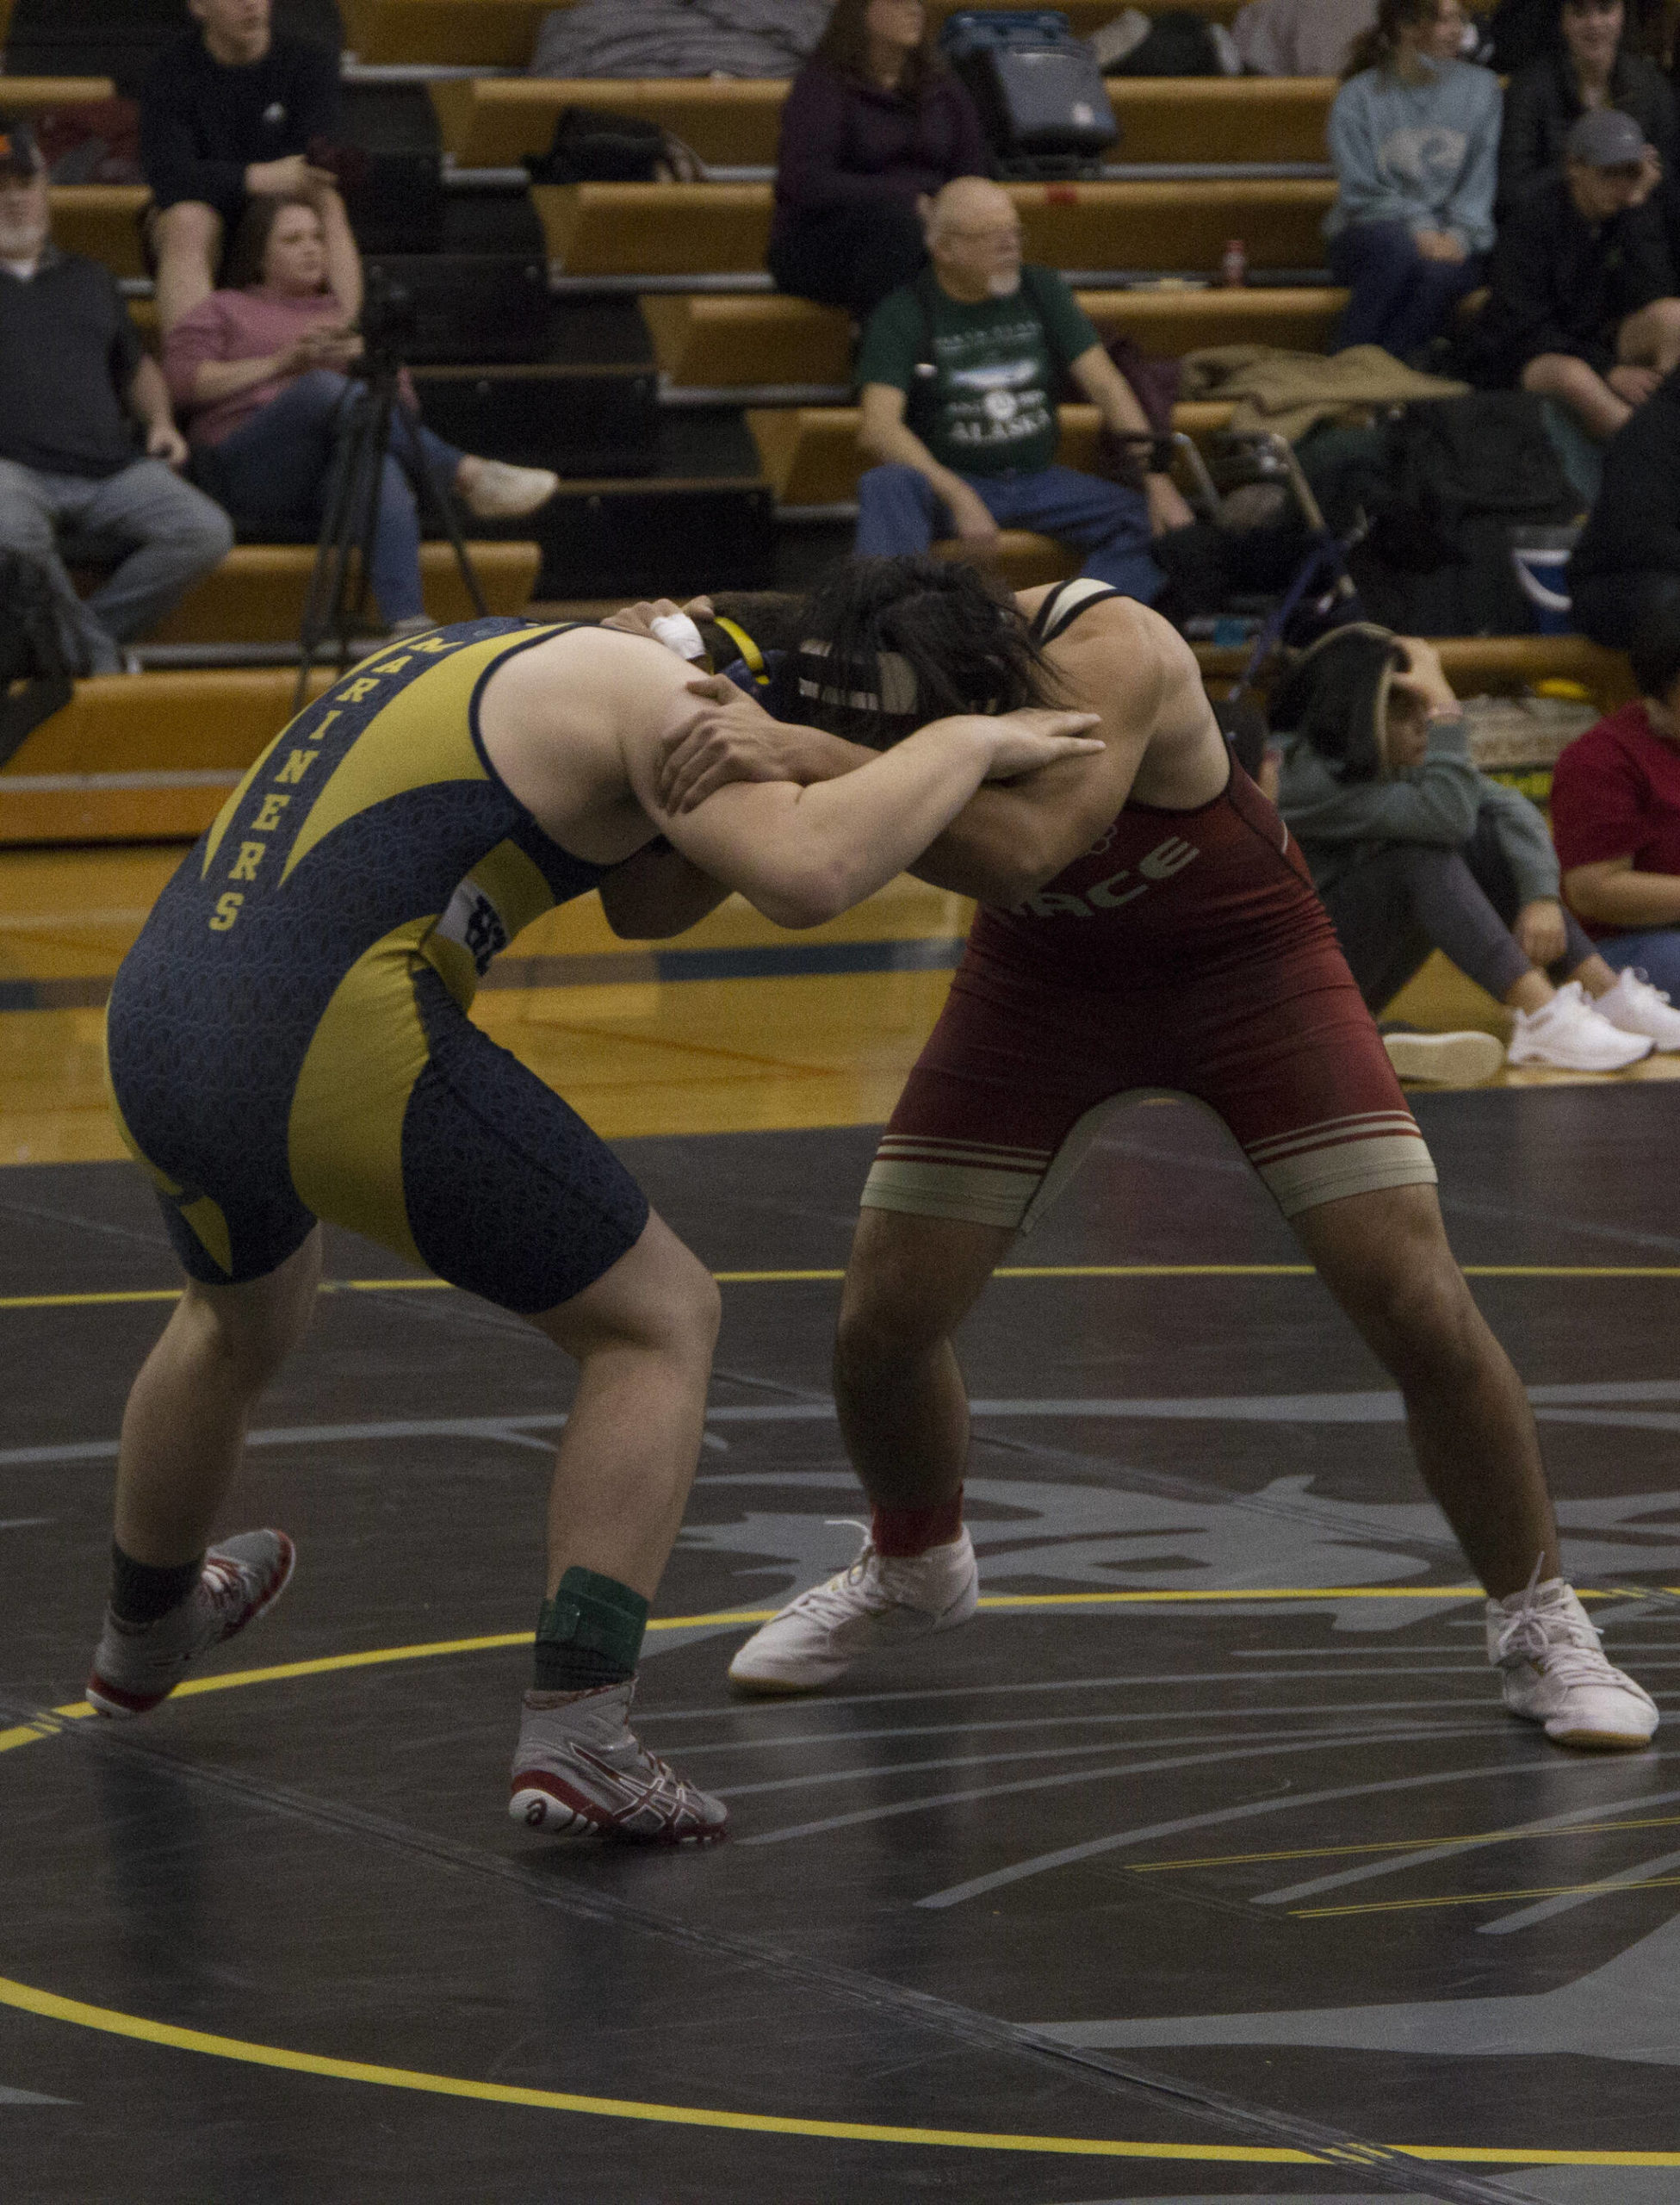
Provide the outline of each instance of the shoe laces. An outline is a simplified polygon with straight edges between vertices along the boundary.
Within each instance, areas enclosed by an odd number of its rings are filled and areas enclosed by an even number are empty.
[[[1559,1599],[1542,1604],[1538,1591],[1543,1556],[1537,1562],[1517,1606],[1509,1611],[1497,1637],[1495,1662],[1500,1668],[1514,1668],[1526,1662],[1551,1679],[1565,1685],[1601,1681],[1612,1667],[1603,1651],[1601,1631],[1583,1615]]]
[[[863,1534],[863,1544],[857,1556],[846,1568],[809,1589],[799,1604],[823,1623],[840,1623],[856,1612],[861,1594],[866,1606],[874,1610],[893,1604],[881,1581],[880,1560],[869,1533],[870,1526],[854,1519],[824,1519],[828,1526],[852,1528]]]

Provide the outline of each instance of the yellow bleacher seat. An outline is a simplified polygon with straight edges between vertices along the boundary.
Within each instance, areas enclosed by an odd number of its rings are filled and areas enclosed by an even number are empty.
[[[235,547],[220,568],[189,591],[146,640],[161,644],[285,642],[298,635],[314,558],[313,546],[251,544]],[[498,615],[519,615],[529,604],[541,562],[540,547],[525,542],[488,541],[468,544],[473,563],[490,612]],[[468,619],[475,615],[447,543],[428,543],[421,548],[421,574],[426,612],[439,622]]]
[[[568,4],[568,0],[343,0],[346,46],[364,62],[524,67],[530,60],[540,20],[553,6]],[[1059,0],[1076,32],[1085,36],[1124,10],[1127,0]],[[1147,14],[1183,6],[1217,21],[1231,21],[1243,0],[1138,0]],[[962,5],[1019,5],[1019,0],[930,0],[936,22]]]
[[[100,261],[119,277],[141,276],[146,273],[141,240],[140,217],[152,196],[145,186],[88,184],[52,187],[49,194],[53,239],[60,250],[85,255]]]
[[[818,506],[849,501],[855,497],[858,477],[865,464],[857,446],[858,411],[851,407],[752,409],[747,418],[759,453],[763,471],[781,505]],[[1100,417],[1094,405],[1066,405],[1058,409],[1061,434],[1057,459],[1064,465],[1088,471],[1094,466]],[[1227,402],[1196,402],[1175,407],[1174,427],[1201,441],[1226,426],[1233,408]]]
[[[851,324],[845,313],[780,295],[683,294],[646,295],[640,302],[661,371],[676,388],[847,384],[852,374]],[[1234,289],[1081,291],[1076,295],[1106,341],[1123,331],[1154,356],[1176,356],[1203,346],[1256,342],[1298,351],[1321,351],[1347,299],[1347,292],[1328,287],[1261,287]]]
[[[1287,179],[1280,181],[1018,183],[1007,187],[1022,216],[1028,258],[1069,269],[1214,270],[1229,238],[1241,237],[1254,269],[1312,269],[1323,264],[1322,223],[1336,193],[1330,180]],[[770,183],[614,183],[537,188],[534,196],[545,227],[551,257],[567,275],[662,276],[754,271],[761,268],[772,209]]]
[[[102,102],[115,97],[115,84],[103,78],[42,78],[0,76],[0,114],[38,114],[54,109]],[[4,9],[0,6],[0,40],[4,36]]]
[[[526,154],[547,151],[559,113],[577,104],[656,123],[682,139],[706,162],[736,166],[773,165],[786,84],[778,80],[683,79],[565,79],[535,78],[489,78],[436,82],[430,88],[446,148],[462,167],[513,165]]]
[[[509,165],[548,148],[558,115],[570,105],[584,105],[657,123],[685,140],[707,162],[739,166],[774,164],[785,82],[771,80],[480,78],[436,82],[431,88],[446,147],[462,167]],[[1321,162],[1325,158],[1324,126],[1336,84],[1330,79],[1111,79],[1109,88],[1124,135],[1113,158],[1132,163]]]

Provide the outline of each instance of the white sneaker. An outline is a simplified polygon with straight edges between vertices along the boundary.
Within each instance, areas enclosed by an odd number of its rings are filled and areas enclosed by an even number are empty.
[[[1420,1033],[1395,1031],[1382,1034],[1384,1047],[1397,1076],[1404,1080],[1424,1081],[1455,1086],[1479,1084],[1495,1077],[1506,1063],[1506,1049],[1496,1036],[1482,1032]]]
[[[797,1693],[819,1687],[839,1677],[859,1657],[956,1626],[972,1618],[977,1606],[977,1568],[969,1533],[964,1529],[958,1538],[912,1558],[882,1558],[868,1540],[850,1568],[797,1598],[748,1639],[728,1668],[729,1680],[744,1692],[758,1694]]]
[[[1671,996],[1649,982],[1642,970],[1632,967],[1620,972],[1615,986],[1594,1001],[1591,1007],[1597,1016],[1625,1034],[1650,1037],[1656,1052],[1680,1051],[1680,1013],[1672,1007]]]
[[[1503,1698],[1510,1711],[1543,1726],[1547,1736],[1560,1745],[1587,1750],[1636,1750],[1646,1744],[1658,1726],[1659,1712],[1648,1693],[1605,1658],[1599,1633],[1588,1619],[1572,1587],[1558,1577],[1487,1604],[1486,1630],[1490,1662],[1503,1672]]]
[[[462,485],[461,494],[474,516],[483,519],[524,518],[549,501],[558,489],[560,478],[553,470],[518,466],[489,459],[479,459],[467,484]]]
[[[1625,1068],[1652,1053],[1650,1035],[1621,1031],[1588,1003],[1580,983],[1573,980],[1558,991],[1551,1001],[1534,1013],[1514,1012],[1515,1025],[1507,1059],[1513,1065],[1530,1064],[1583,1071],[1609,1071]]]

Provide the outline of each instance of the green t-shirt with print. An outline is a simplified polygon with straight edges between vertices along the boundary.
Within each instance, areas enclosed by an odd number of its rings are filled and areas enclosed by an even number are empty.
[[[865,329],[857,363],[856,382],[887,384],[907,393],[906,421],[941,464],[958,473],[979,476],[1040,470],[1054,463],[1058,440],[1057,390],[1067,365],[1101,340],[1061,277],[1051,270],[1024,268],[1020,285],[1011,296],[970,304],[951,298],[929,273],[892,294],[876,310]]]

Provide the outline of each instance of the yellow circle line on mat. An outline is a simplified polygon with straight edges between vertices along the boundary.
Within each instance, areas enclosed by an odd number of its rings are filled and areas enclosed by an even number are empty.
[[[1311,1277],[1317,1274],[1310,1264],[1182,1264],[1023,1266],[1001,1266],[993,1276],[999,1280]],[[1466,1264],[1463,1275],[1471,1278],[1557,1280],[1616,1279],[1680,1280],[1680,1266]],[[179,1299],[178,1288],[152,1289],[0,1296],[0,1311],[169,1301]],[[726,1270],[713,1275],[721,1284],[838,1283],[846,1276],[842,1269]],[[371,1293],[453,1290],[445,1281],[430,1276],[324,1281],[322,1292]]]
[[[1479,1599],[1484,1596],[1479,1585],[1441,1587],[1334,1587],[1297,1588],[1172,1588],[1036,1595],[982,1595],[978,1604],[983,1610],[1066,1609],[1276,1601]],[[524,1630],[359,1651],[190,1679],[177,1686],[170,1697],[176,1700],[252,1686],[418,1660],[530,1645],[535,1634]],[[0,1754],[55,1736],[59,1722],[84,1720],[97,1711],[85,1700],[57,1706],[37,1722],[0,1731]],[[651,1632],[763,1623],[779,1611],[766,1608],[730,1610],[650,1620],[645,1628]],[[1581,1590],[1582,1599],[1639,1598],[1658,1591],[1680,1597],[1680,1587]]]
[[[1317,2153],[1283,2146],[1171,2143],[867,2124],[603,2097],[511,2085],[331,2057],[187,2028],[53,1994],[0,1977],[0,2004],[48,2019],[169,2048],[256,2065],[365,2084],[536,2109],[691,2127],[919,2147],[1192,2163],[1317,2165],[1370,2163],[1357,2146]],[[1399,2146],[1387,2147],[1415,2160],[1661,2168],[1680,2167],[1680,2153]]]

